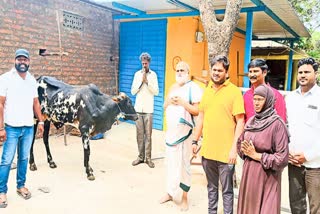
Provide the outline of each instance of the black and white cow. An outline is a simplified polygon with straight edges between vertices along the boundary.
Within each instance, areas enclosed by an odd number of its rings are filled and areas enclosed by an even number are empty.
[[[89,137],[98,133],[103,133],[110,129],[118,117],[121,117],[126,120],[135,120],[138,118],[134,108],[130,99],[126,94],[122,93],[115,97],[108,96],[100,92],[96,85],[92,84],[85,86],[75,86],[69,85],[52,77],[43,76],[37,79],[38,83],[38,94],[42,112],[47,120],[45,123],[44,140],[46,147],[48,160],[50,167],[55,168],[56,166],[52,159],[50,152],[48,139],[49,135],[50,122],[52,122],[56,128],[60,128],[65,124],[72,124],[80,130],[84,151],[84,164],[86,171],[88,180],[94,180],[93,171],[89,164],[90,148]],[[31,149],[30,156],[30,168],[34,163],[33,148]]]
[[[47,160],[49,164],[50,168],[56,168],[57,166],[52,157],[49,145],[49,135],[51,122],[47,118],[44,122],[43,143],[44,142],[45,147],[47,156]],[[30,166],[30,170],[33,171],[37,170],[37,167],[35,163],[34,158],[33,148],[36,135],[37,125],[38,127],[38,121],[34,126],[34,130],[35,130],[31,147],[30,152],[29,162]]]

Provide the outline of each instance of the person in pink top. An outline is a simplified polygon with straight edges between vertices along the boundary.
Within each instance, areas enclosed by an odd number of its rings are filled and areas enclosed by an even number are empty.
[[[265,82],[265,78],[267,74],[268,69],[268,65],[266,64],[266,60],[258,58],[251,61],[248,66],[248,76],[251,83],[251,87],[248,91],[247,90],[243,96],[244,100],[245,112],[245,121],[246,121],[255,114],[253,102],[254,90],[257,87],[262,84],[266,84]],[[272,90],[274,93],[276,99],[274,107],[278,115],[282,118],[285,123],[286,121],[286,107],[284,98],[280,92],[274,88],[267,84]]]

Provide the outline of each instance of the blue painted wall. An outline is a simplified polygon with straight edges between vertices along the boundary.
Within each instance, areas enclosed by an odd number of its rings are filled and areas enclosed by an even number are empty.
[[[155,98],[155,104],[153,124],[153,128],[160,130],[163,130],[163,111],[164,91],[165,71],[166,49],[166,42],[167,20],[163,20],[140,21],[134,22],[120,22],[120,59],[119,70],[119,88],[121,92],[125,92],[132,100],[134,104],[136,98],[131,93],[131,86],[135,72],[141,69],[141,64],[139,57],[142,52],[147,52],[151,55],[152,59],[150,64],[150,68],[157,73],[159,86],[159,94]]]

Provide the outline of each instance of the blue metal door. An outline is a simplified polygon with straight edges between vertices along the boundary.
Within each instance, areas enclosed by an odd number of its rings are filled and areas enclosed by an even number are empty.
[[[159,88],[159,94],[155,97],[153,121],[153,128],[160,130],[163,130],[163,112],[164,90],[165,71],[166,49],[166,36],[167,20],[152,20],[150,21],[124,22],[120,23],[120,52],[119,75],[119,88],[121,92],[125,92],[135,103],[135,96],[132,96],[131,91],[131,86],[135,72],[141,69],[141,64],[139,57],[142,52],[148,52],[151,56],[150,68],[157,73]]]

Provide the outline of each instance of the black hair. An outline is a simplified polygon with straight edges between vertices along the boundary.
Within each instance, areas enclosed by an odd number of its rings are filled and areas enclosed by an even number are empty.
[[[318,71],[319,65],[313,58],[309,57],[307,58],[301,59],[298,63],[298,68],[302,66],[303,65],[307,64],[308,65],[312,65],[313,68],[315,72]]]
[[[218,62],[222,63],[224,68],[227,70],[225,71],[228,71],[230,64],[230,63],[227,57],[222,55],[218,55],[213,58],[210,58],[210,63],[211,67],[217,63]]]
[[[268,70],[268,65],[266,64],[266,60],[259,58],[255,59],[253,59],[248,65],[248,71],[251,68],[257,67],[261,68],[262,71],[266,70],[267,72]]]

